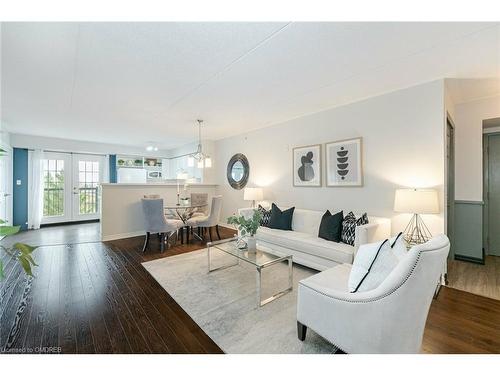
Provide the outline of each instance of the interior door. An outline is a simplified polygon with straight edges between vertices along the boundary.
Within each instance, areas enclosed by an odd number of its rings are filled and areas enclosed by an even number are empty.
[[[45,158],[42,163],[43,169],[43,212],[42,223],[45,224],[71,221],[72,217],[71,200],[71,181],[72,177],[71,172],[71,154],[45,152]]]
[[[99,183],[103,180],[103,163],[104,159],[102,156],[92,155],[73,154],[73,170],[72,203],[72,220],[76,221],[85,220],[98,219],[100,215]]]
[[[500,185],[500,134],[496,135],[489,135],[488,140],[488,249],[489,255],[493,255],[500,256]]]

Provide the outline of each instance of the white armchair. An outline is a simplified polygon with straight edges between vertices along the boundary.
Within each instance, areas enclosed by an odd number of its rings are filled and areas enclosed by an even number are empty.
[[[424,244],[413,247],[406,256],[376,289],[364,292],[349,293],[347,286],[351,265],[343,264],[300,281],[298,292],[297,322],[299,339],[304,341],[308,327],[347,353],[419,353],[427,316],[433,296],[449,251],[450,244],[446,235],[439,235]]]

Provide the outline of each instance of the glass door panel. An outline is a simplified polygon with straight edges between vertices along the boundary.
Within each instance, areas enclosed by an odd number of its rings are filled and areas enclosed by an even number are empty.
[[[43,175],[43,214],[42,223],[53,223],[67,221],[71,219],[71,202],[68,194],[71,181],[71,170],[70,155],[64,154],[47,153],[47,158],[42,161]]]
[[[73,174],[74,178],[73,183],[73,214],[74,220],[86,220],[99,218],[100,210],[99,183],[101,182],[103,173],[103,158],[99,156],[89,155],[75,155],[73,157]]]

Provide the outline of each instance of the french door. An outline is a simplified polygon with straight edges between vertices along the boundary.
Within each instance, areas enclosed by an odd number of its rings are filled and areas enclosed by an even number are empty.
[[[100,206],[99,185],[103,177],[104,157],[95,155],[70,154],[46,152],[43,162],[43,187],[44,191],[43,198],[43,215],[42,224],[98,219],[100,215]]]

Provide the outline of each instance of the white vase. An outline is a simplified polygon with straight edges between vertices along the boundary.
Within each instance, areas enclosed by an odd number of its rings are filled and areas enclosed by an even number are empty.
[[[256,251],[256,240],[255,236],[249,236],[247,239],[247,246],[248,252],[253,253],[257,252]]]

